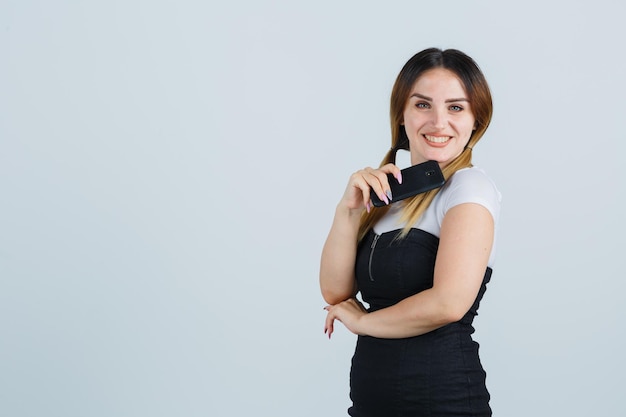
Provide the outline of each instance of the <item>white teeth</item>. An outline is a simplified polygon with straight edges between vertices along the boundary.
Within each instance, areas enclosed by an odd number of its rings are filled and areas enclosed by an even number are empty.
[[[441,137],[426,135],[424,135],[427,140],[431,142],[439,143],[443,143],[449,140],[451,138],[449,137]]]

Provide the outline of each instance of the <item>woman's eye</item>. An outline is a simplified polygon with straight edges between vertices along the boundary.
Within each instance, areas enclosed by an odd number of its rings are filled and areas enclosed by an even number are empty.
[[[424,109],[426,109],[430,107],[428,103],[424,102],[418,102],[417,104],[416,102],[416,107]]]
[[[459,112],[463,110],[463,108],[461,106],[457,105],[452,105],[451,107],[450,105],[450,110],[454,112]]]

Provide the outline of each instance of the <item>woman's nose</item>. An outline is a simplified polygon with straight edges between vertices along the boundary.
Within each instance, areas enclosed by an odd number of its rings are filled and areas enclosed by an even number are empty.
[[[432,113],[432,123],[434,128],[438,130],[441,130],[447,127],[448,120],[447,119],[447,112],[443,110],[435,109]]]

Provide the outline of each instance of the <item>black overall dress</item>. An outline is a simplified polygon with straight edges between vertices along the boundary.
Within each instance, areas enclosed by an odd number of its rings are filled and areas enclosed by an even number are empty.
[[[350,394],[353,404],[347,412],[353,417],[395,417],[491,416],[488,392],[485,385],[485,373],[479,360],[478,345],[471,336],[474,331],[472,322],[491,275],[491,269],[487,268],[478,296],[470,309],[460,321],[452,323],[420,336],[400,339],[383,339],[359,335],[352,363],[350,378]],[[356,278],[363,300],[369,304],[369,311],[375,311],[395,304],[405,298],[432,287],[435,261],[439,240],[436,236],[422,230],[413,228],[407,237],[396,239],[399,230],[376,235],[372,230],[359,245],[356,262]]]

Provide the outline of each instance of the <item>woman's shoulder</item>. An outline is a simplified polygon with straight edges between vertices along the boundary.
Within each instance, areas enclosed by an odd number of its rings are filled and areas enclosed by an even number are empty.
[[[497,214],[502,197],[492,178],[482,169],[476,166],[462,169],[454,173],[446,182],[441,191],[441,196],[439,200],[440,209],[445,213],[447,210],[456,205],[469,202],[476,203],[486,206],[495,216]]]
[[[474,166],[472,167],[464,168],[454,173],[447,181],[442,191],[453,192],[467,191],[481,193],[495,193],[500,200],[501,195],[495,183],[489,175],[481,168]]]
[[[450,182],[483,182],[488,183],[495,188],[495,183],[485,170],[481,168],[476,166],[471,167],[463,168],[454,173],[448,180]]]

